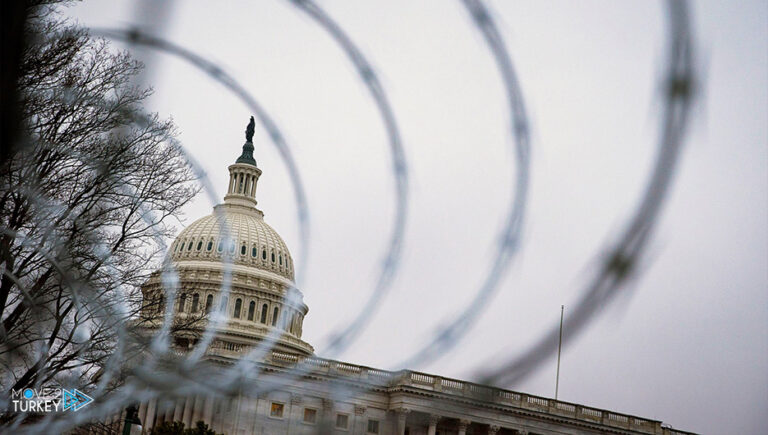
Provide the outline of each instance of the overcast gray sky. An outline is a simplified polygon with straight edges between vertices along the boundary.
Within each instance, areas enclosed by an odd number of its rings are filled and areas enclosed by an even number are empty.
[[[704,81],[683,158],[641,276],[630,295],[609,306],[562,355],[560,399],[661,420],[680,428],[708,433],[760,433],[768,423],[768,10],[765,1],[700,1],[692,9]],[[655,155],[660,98],[658,80],[664,65],[662,3],[601,1],[489,2],[518,71],[533,128],[532,177],[522,250],[485,315],[453,350],[427,366],[410,368],[461,378],[523,350],[559,320],[559,306],[574,304],[593,267],[599,247],[616,235],[638,199]],[[470,300],[488,270],[514,176],[503,89],[493,59],[458,1],[320,2],[375,64],[402,129],[412,182],[409,220],[400,274],[361,338],[340,359],[387,369],[417,348]],[[386,132],[371,99],[344,54],[321,29],[286,1],[226,2],[179,1],[165,18],[150,14],[140,25],[216,61],[260,100],[286,134],[308,191],[312,230],[311,248],[303,290],[310,312],[304,325],[304,339],[321,349],[328,333],[349,320],[370,294],[392,225],[394,194]],[[187,150],[200,160],[222,197],[228,179],[227,167],[238,156],[250,111],[228,91],[178,59],[134,49],[138,59],[152,60],[146,79],[156,88],[148,108],[176,121]],[[263,172],[258,191],[259,206],[296,254],[299,250],[295,203],[286,170],[264,132],[257,128],[255,156]],[[134,23],[137,2],[84,2],[65,11],[83,24],[123,28]],[[554,395],[555,358],[513,389],[550,397]],[[203,195],[187,208],[187,224],[209,213],[211,205]]]

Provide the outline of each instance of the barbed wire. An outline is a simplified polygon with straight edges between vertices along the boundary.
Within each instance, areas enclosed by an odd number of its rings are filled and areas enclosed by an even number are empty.
[[[98,292],[88,291],[89,282],[73,276],[66,283],[75,296],[104,310],[103,317],[118,325],[115,351],[108,359],[93,394],[100,400],[78,413],[51,414],[34,423],[21,425],[26,415],[20,413],[8,427],[23,433],[61,432],[120,411],[130,403],[180,398],[203,393],[229,397],[245,390],[253,397],[292,384],[314,368],[301,362],[282,374],[265,373],[259,363],[274,348],[281,333],[272,327],[267,337],[230,367],[211,368],[201,360],[226,317],[219,310],[211,314],[198,347],[180,359],[171,351],[169,336],[180,277],[168,254],[164,259],[160,277],[166,301],[161,328],[151,336],[150,351],[135,367],[125,365],[135,346],[141,347],[145,338],[122,325],[125,301],[118,300],[116,305],[104,304]],[[615,299],[625,284],[636,272],[658,218],[679,160],[696,85],[693,43],[686,1],[667,0],[668,64],[663,79],[664,99],[658,155],[644,193],[620,238],[599,253],[600,265],[592,282],[584,289],[580,300],[566,318],[563,341],[566,345],[600,314],[598,308]],[[502,79],[509,108],[509,125],[513,141],[513,185],[504,227],[495,242],[495,259],[469,305],[449,324],[441,327],[428,343],[396,365],[419,366],[435,360],[457,344],[483,314],[519,250],[528,194],[530,152],[530,129],[522,92],[511,57],[491,13],[482,0],[461,0],[475,28],[482,34]],[[398,271],[408,215],[409,181],[405,148],[393,109],[375,70],[350,36],[318,5],[310,0],[288,0],[299,12],[307,15],[332,37],[352,64],[370,94],[387,131],[395,196],[394,223],[373,289],[351,322],[331,333],[321,355],[333,357],[354,344],[387,294]],[[137,28],[121,29],[93,28],[92,35],[123,41],[130,46],[141,46],[183,59],[243,101],[255,114],[284,162],[293,187],[297,208],[300,248],[299,265],[306,264],[310,243],[310,213],[300,173],[284,134],[256,98],[220,65],[170,41]],[[530,350],[513,356],[494,370],[487,364],[478,366],[476,377],[491,385],[513,385],[526,377],[557,349],[557,328],[551,328]],[[181,143],[172,138],[169,143],[181,150],[208,199],[215,205],[219,199],[205,171]],[[337,400],[358,396],[361,390],[340,383],[328,388],[328,395]],[[220,292],[225,298],[231,290],[233,258],[223,254],[224,272]],[[59,206],[42,192],[26,192],[45,209]],[[70,276],[49,252],[40,252],[66,277]],[[288,290],[282,303],[298,304],[299,293]],[[220,224],[220,240],[230,240],[228,225]],[[167,253],[164,235],[155,233],[156,244]],[[139,126],[148,124],[148,118],[134,114],[132,122]],[[304,277],[298,269],[295,288],[301,288]],[[153,216],[148,205],[142,216],[149,223]],[[214,211],[220,223],[227,222],[223,212]],[[109,388],[118,377],[125,377],[118,388]],[[22,296],[35,303],[19,284]],[[0,405],[7,405],[9,398],[5,397]]]

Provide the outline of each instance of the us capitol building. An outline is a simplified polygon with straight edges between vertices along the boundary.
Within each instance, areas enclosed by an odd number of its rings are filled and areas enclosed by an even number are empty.
[[[152,427],[168,421],[182,421],[187,428],[202,420],[218,434],[385,434],[410,435],[529,434],[688,434],[653,420],[411,370],[387,371],[314,356],[314,348],[302,339],[303,322],[308,310],[299,290],[294,288],[294,263],[288,248],[278,233],[265,222],[263,212],[256,208],[257,183],[262,173],[253,157],[253,121],[251,117],[242,154],[229,168],[230,180],[224,203],[214,206],[214,213],[196,221],[181,232],[171,246],[169,254],[179,276],[179,291],[173,307],[177,320],[198,316],[201,320],[197,333],[179,333],[172,338],[174,350],[184,353],[194,348],[207,324],[205,312],[221,309],[226,317],[215,329],[213,339],[202,357],[206,363],[228,369],[266,340],[275,340],[253,372],[266,379],[277,380],[274,388],[260,388],[257,394],[242,391],[234,397],[194,395],[169,401],[155,399],[139,405],[138,414],[143,433],[149,433]],[[164,296],[159,270],[142,287],[144,301],[156,301]],[[227,272],[231,270],[231,288],[226,297],[220,293]],[[158,324],[162,321],[162,303],[158,306],[147,304],[146,310],[155,310]],[[116,416],[107,423],[122,432],[123,419]]]

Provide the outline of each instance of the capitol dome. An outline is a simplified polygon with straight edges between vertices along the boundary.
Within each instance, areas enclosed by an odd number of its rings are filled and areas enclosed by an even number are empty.
[[[301,292],[294,285],[294,264],[287,245],[275,230],[265,222],[263,212],[256,207],[256,186],[262,173],[253,157],[253,118],[251,118],[242,153],[235,163],[229,166],[230,179],[224,202],[214,207],[213,213],[195,221],[181,232],[171,245],[168,254],[178,276],[176,297],[173,303],[175,319],[189,327],[174,335],[175,350],[185,351],[195,346],[208,323],[210,313],[218,312],[227,320],[216,325],[215,337],[206,351],[207,358],[240,359],[267,338],[275,350],[308,356],[314,352],[312,346],[302,340],[303,322],[308,310]],[[166,289],[159,269],[142,286],[145,314],[152,319],[154,327],[159,327],[163,320]]]
[[[179,264],[190,261],[202,261],[222,262],[223,256],[229,256],[231,264],[255,267],[262,270],[275,273],[293,281],[294,277],[293,261],[285,243],[276,231],[264,221],[262,213],[258,209],[224,203],[216,207],[211,215],[199,219],[182,231],[171,246],[170,254],[172,262]],[[225,223],[224,229],[220,224]]]

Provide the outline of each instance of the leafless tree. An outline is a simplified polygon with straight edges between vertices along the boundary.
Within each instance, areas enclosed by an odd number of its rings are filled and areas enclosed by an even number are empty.
[[[21,119],[17,145],[0,167],[0,388],[7,398],[11,391],[58,381],[86,387],[118,342],[116,334],[129,319],[133,326],[141,322],[141,285],[161,258],[161,239],[172,235],[181,208],[198,192],[195,174],[189,167],[179,146],[172,140],[177,133],[172,122],[144,112],[142,105],[152,90],[138,88],[130,82],[143,66],[124,52],[118,52],[105,41],[90,37],[87,32],[59,18],[53,6],[41,5],[29,14],[25,32],[26,43],[21,58],[18,94]]]

